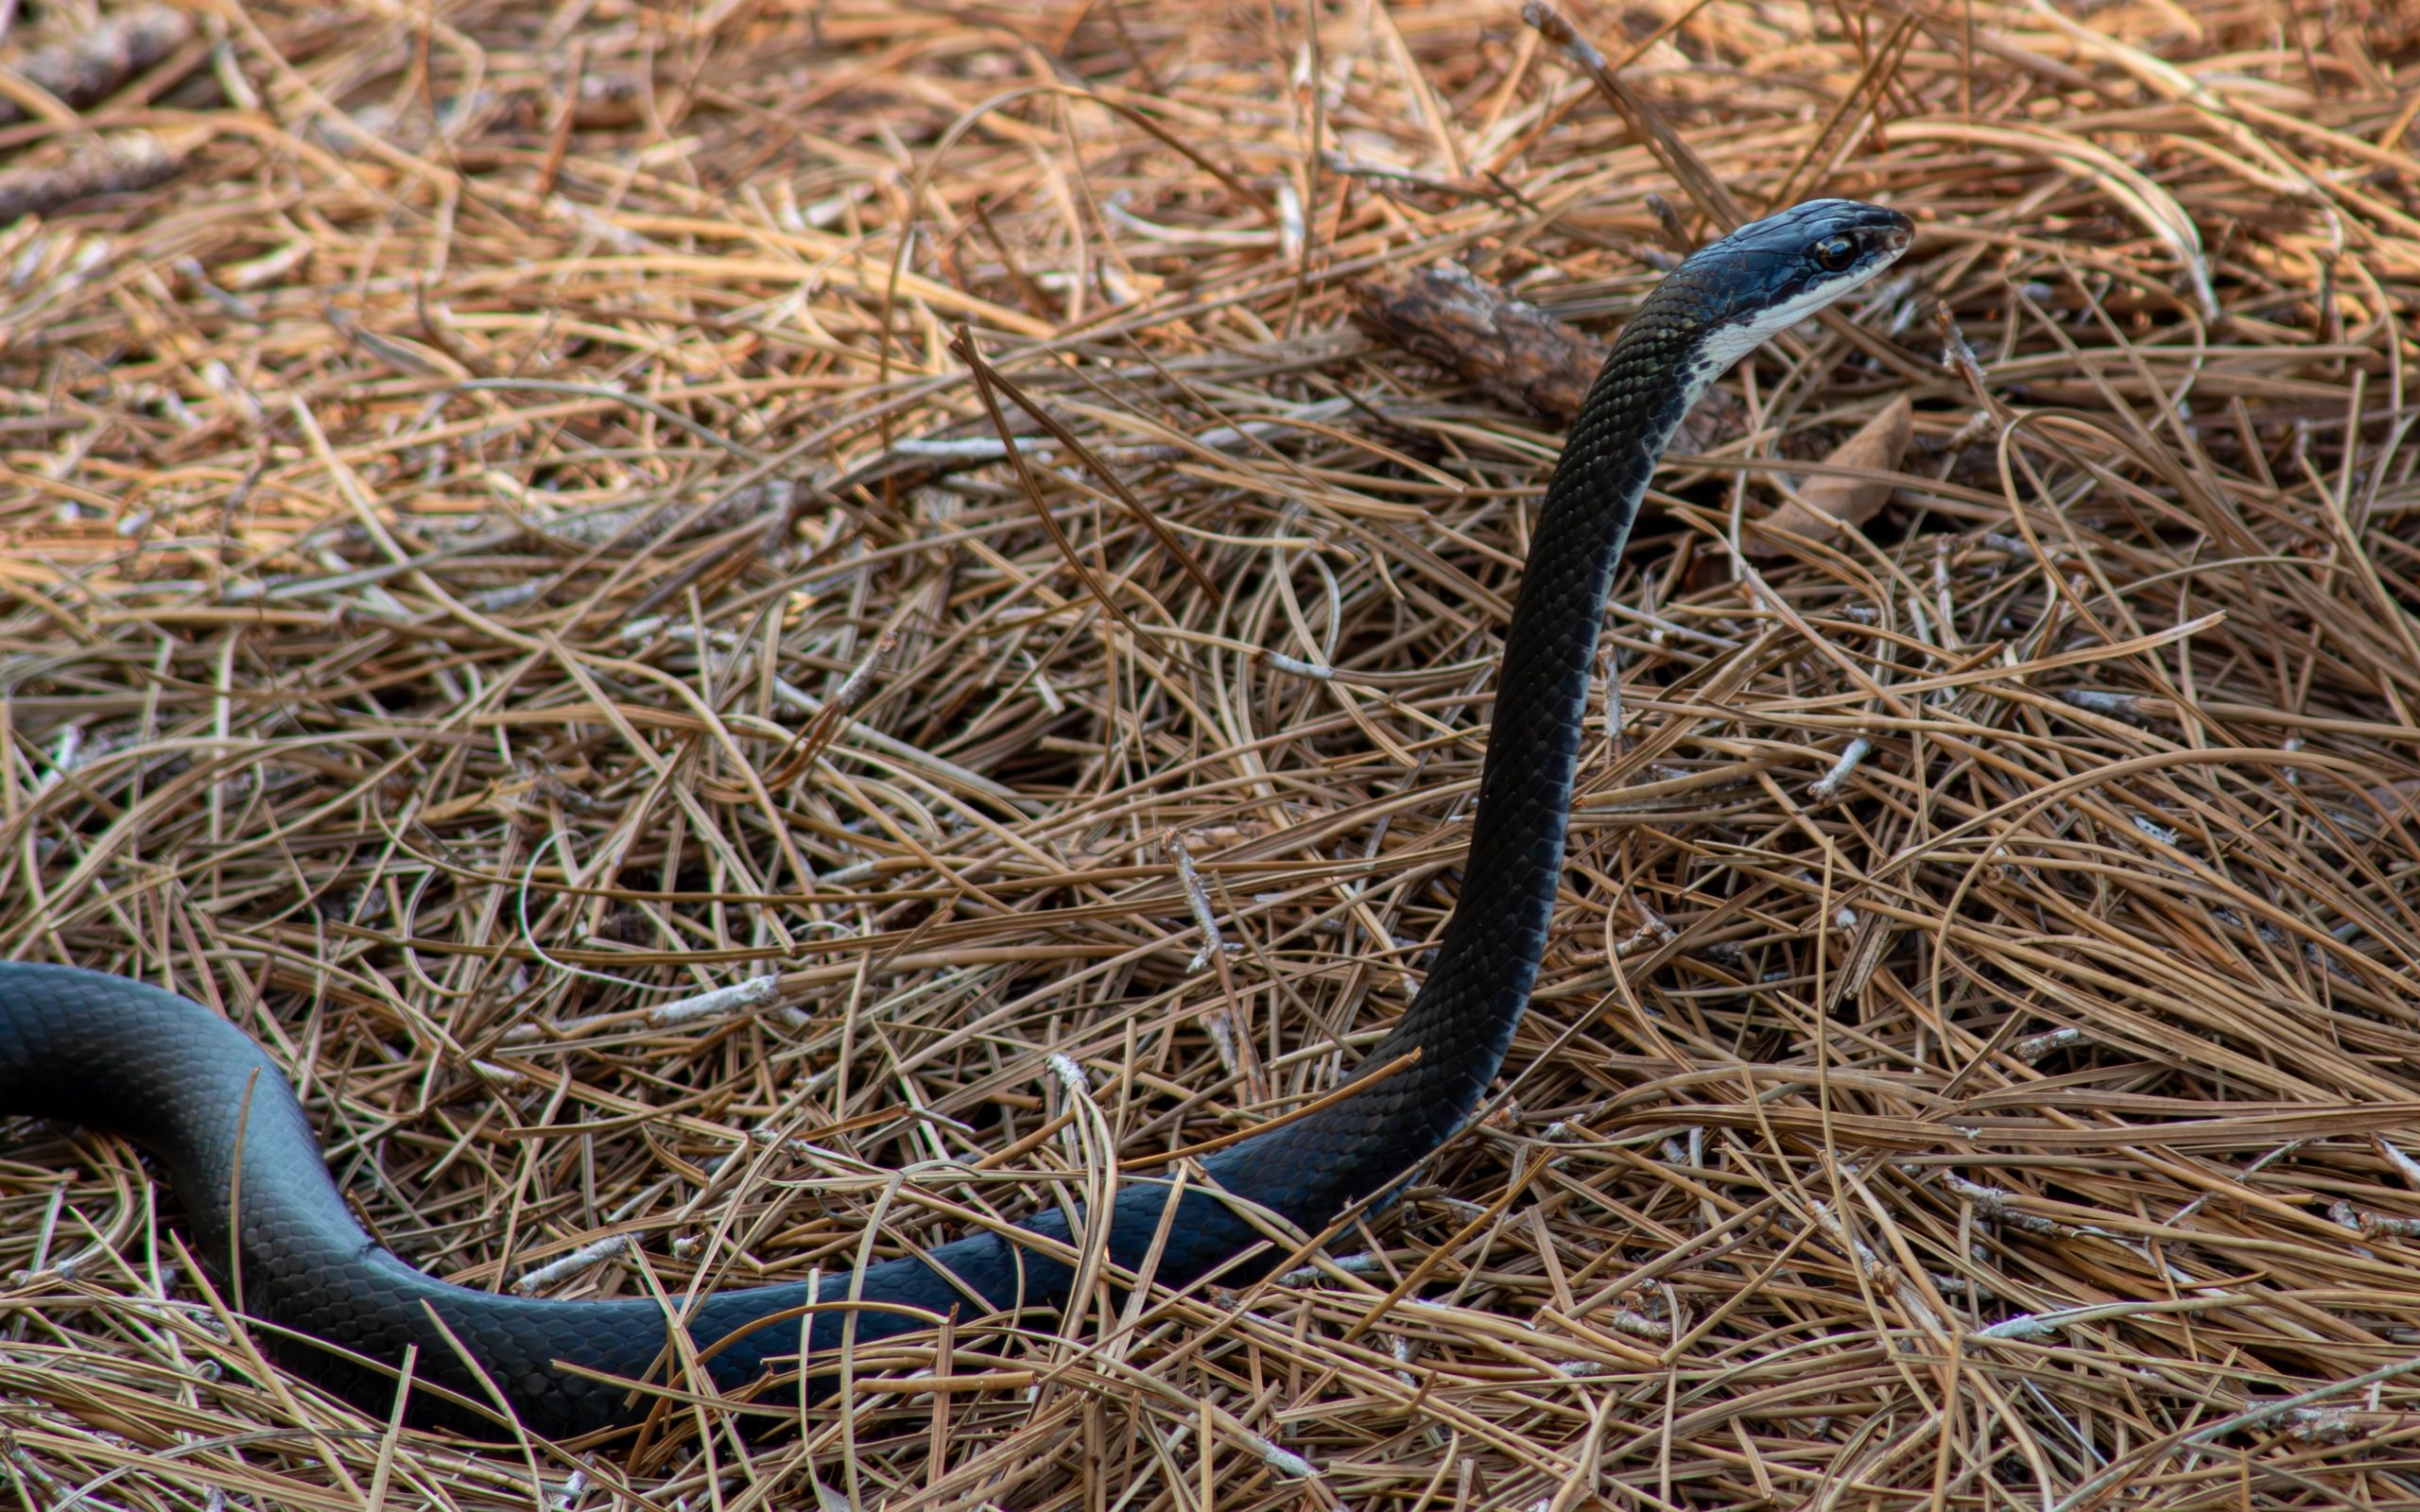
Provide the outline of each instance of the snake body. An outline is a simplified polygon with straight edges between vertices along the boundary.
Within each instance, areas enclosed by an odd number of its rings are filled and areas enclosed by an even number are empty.
[[[1174,1286],[1267,1263],[1269,1227],[1246,1204],[1313,1234],[1356,1202],[1387,1193],[1465,1122],[1499,1068],[1538,971],[1556,895],[1597,637],[1615,568],[1661,452],[1694,400],[1737,357],[1866,282],[1906,249],[1911,227],[1897,212],[1847,200],[1814,200],[1748,226],[1689,256],[1651,293],[1617,340],[1567,440],[1538,519],[1506,644],[1460,900],[1422,989],[1360,1070],[1418,1058],[1361,1091],[1206,1157],[1168,1222],[1169,1181],[1128,1179],[1107,1213],[1107,1260],[1137,1273],[1158,1242],[1154,1279]],[[63,1119],[127,1137],[164,1165],[200,1255],[284,1366],[384,1417],[409,1353],[412,1421],[495,1438],[506,1412],[527,1433],[558,1440],[631,1423],[648,1403],[602,1377],[671,1380],[667,1308],[656,1299],[558,1300],[493,1294],[434,1280],[378,1246],[353,1217],[281,1069],[241,1032],[204,1007],[148,984],[68,966],[0,962],[0,1112]],[[1025,1238],[1080,1244],[1066,1211],[1037,1211],[1013,1238],[989,1231],[823,1280],[811,1298],[805,1283],[727,1290],[672,1301],[716,1387],[730,1393],[786,1382],[756,1402],[791,1421],[827,1376],[846,1327],[859,1345],[931,1325],[935,1316],[1064,1305],[1076,1280],[1069,1263]]]

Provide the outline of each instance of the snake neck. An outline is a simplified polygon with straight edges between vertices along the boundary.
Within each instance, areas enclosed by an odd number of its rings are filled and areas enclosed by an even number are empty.
[[[1541,508],[1506,638],[1462,885],[1427,980],[1398,1025],[1371,1058],[1378,1061],[1442,1038],[1446,1015],[1460,1016],[1474,1042],[1457,1066],[1436,1068],[1457,1125],[1465,1118],[1497,1071],[1535,984],[1561,882],[1569,817],[1603,612],[1626,543],[1661,455],[1683,416],[1714,376],[1669,352],[1669,335],[1643,311],[1611,354],[1568,440]]]
[[[1616,344],[1570,436],[1541,508],[1506,638],[1469,849],[1458,900],[1425,983],[1400,1020],[1362,1063],[1361,1075],[1416,1050],[1417,1060],[1344,1102],[1236,1147],[1210,1163],[1213,1175],[1316,1228],[1341,1207],[1390,1188],[1467,1121],[1499,1070],[1535,983],[1560,885],[1567,824],[1602,613],[1627,539],[1659,459],[1682,418],[1720,370],[1685,307],[1651,297]],[[1254,1177],[1282,1170],[1301,1184],[1281,1193]]]

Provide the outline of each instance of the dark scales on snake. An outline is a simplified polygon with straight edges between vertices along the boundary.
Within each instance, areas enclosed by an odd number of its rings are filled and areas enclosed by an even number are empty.
[[[1164,1225],[1168,1181],[1130,1179],[1114,1199],[1105,1248],[1115,1266],[1135,1272],[1166,1228],[1154,1279],[1176,1287],[1225,1274],[1267,1234],[1230,1196],[1315,1234],[1354,1203],[1388,1192],[1462,1125],[1497,1073],[1536,976],[1556,896],[1597,637],[1615,569],[1658,458],[1693,400],[1738,357],[1871,280],[1905,252],[1912,228],[1896,211],[1837,199],[1811,201],[1741,229],[1692,255],[1656,287],[1625,327],[1571,432],[1538,518],[1503,656],[1482,782],[1460,897],[1424,988],[1362,1066],[1418,1058],[1363,1091],[1205,1157],[1177,1212]],[[253,1319],[272,1358],[383,1418],[407,1350],[416,1350],[415,1377],[472,1403],[501,1399],[526,1431],[557,1440],[633,1422],[650,1400],[589,1374],[661,1380],[668,1315],[653,1298],[562,1301],[495,1295],[432,1279],[378,1246],[350,1213],[281,1068],[237,1030],[198,1004],[135,981],[65,966],[0,963],[0,1112],[66,1119],[129,1138],[165,1166],[203,1259]],[[1057,1257],[985,1231],[926,1252],[825,1278],[812,1299],[802,1283],[711,1293],[686,1301],[684,1323],[718,1389],[741,1394],[775,1376],[796,1383],[756,1394],[761,1407],[791,1421],[851,1319],[859,1344],[931,1326],[937,1314],[1061,1308],[1075,1278]],[[498,1420],[422,1387],[408,1401],[411,1421],[495,1438]],[[1023,1221],[1025,1233],[1072,1242],[1068,1214],[1054,1209]]]

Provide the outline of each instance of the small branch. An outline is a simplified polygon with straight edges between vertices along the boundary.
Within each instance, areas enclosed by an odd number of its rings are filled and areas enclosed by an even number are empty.
[[[166,60],[195,35],[191,16],[164,5],[148,5],[104,18],[89,31],[35,52],[16,72],[19,77],[67,106],[79,107],[105,99],[143,72]],[[19,101],[0,95],[0,126],[23,119],[29,113]]]

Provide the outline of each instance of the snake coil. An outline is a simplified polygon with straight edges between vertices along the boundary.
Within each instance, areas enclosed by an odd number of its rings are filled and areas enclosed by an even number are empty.
[[[1353,1095],[1207,1157],[1167,1223],[1168,1181],[1129,1179],[1107,1216],[1107,1259],[1135,1272],[1166,1228],[1154,1279],[1180,1287],[1229,1267],[1266,1238],[1247,1206],[1315,1233],[1354,1202],[1389,1191],[1462,1125],[1499,1068],[1536,976],[1556,896],[1597,635],[1616,566],[1659,456],[1689,405],[1732,361],[1871,279],[1906,250],[1912,228],[1896,211],[1835,198],[1807,202],[1736,232],[1689,257],[1653,290],[1623,331],[1576,422],[1545,497],[1507,637],[1463,885],[1426,985],[1362,1069],[1419,1051],[1413,1064]],[[597,1376],[648,1380],[666,1354],[667,1313],[655,1299],[557,1300],[495,1295],[434,1280],[377,1246],[351,1215],[280,1068],[238,1030],[202,1006],[149,985],[69,966],[0,962],[0,1112],[60,1118],[125,1136],[164,1163],[204,1259],[262,1330],[277,1361],[383,1417],[408,1350],[416,1361],[410,1419],[493,1439],[501,1407],[530,1434],[561,1439],[633,1422],[648,1400]],[[680,1317],[718,1390],[741,1394],[771,1376],[793,1383],[753,1407],[793,1420],[821,1380],[799,1357],[827,1355],[850,1327],[860,1344],[931,1325],[934,1315],[1062,1306],[1075,1282],[1070,1265],[1025,1238],[1077,1243],[1068,1212],[1052,1209],[1025,1220],[1016,1238],[989,1231],[821,1281],[715,1292],[684,1299]]]

